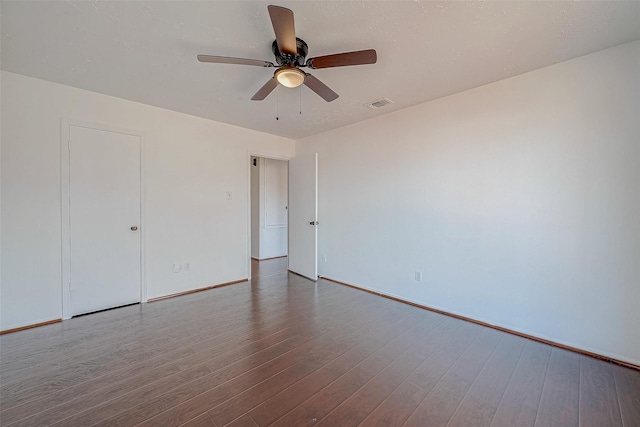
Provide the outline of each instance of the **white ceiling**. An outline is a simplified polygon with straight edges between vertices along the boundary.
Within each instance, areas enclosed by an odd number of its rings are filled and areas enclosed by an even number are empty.
[[[213,1],[141,2],[137,1],[35,2],[1,1],[1,68],[10,71],[282,136],[296,139],[421,103],[640,38],[640,2],[539,2],[523,1],[503,2],[337,1]],[[198,63],[196,54],[205,54],[274,60],[270,49],[274,36],[266,6],[271,3],[290,8],[295,14],[297,35],[309,44],[309,57],[370,48],[378,50],[378,64],[310,71],[341,96],[328,104],[307,88],[275,90],[264,102],[250,101],[251,96],[272,76],[274,68]],[[375,111],[363,105],[386,96],[395,103]]]

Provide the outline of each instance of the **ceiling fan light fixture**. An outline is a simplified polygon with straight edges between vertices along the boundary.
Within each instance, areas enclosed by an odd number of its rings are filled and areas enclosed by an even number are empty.
[[[297,87],[304,83],[305,77],[305,73],[299,69],[295,67],[285,67],[278,69],[275,73],[275,77],[279,83],[286,87],[293,88]]]
[[[290,88],[299,87],[303,84],[327,102],[332,102],[340,96],[311,74],[302,71],[299,67],[307,67],[311,69],[340,67],[357,65],[372,64],[377,63],[377,54],[374,49],[370,49],[326,55],[313,58],[307,58],[308,46],[304,40],[296,37],[293,11],[283,7],[269,4],[267,7],[276,38],[272,43],[272,51],[275,57],[275,63],[261,60],[209,55],[198,55],[197,59],[201,62],[227,64],[246,65],[277,68],[273,76],[251,97],[251,101],[262,101],[280,85]]]

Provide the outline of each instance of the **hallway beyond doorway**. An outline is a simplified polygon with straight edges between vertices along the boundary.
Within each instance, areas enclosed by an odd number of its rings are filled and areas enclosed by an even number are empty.
[[[251,277],[253,278],[272,275],[277,274],[286,273],[288,269],[288,256],[275,258],[259,261],[255,259],[251,259]]]

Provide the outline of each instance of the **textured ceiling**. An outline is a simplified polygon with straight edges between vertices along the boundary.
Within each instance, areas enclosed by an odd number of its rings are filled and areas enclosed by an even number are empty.
[[[535,2],[523,1],[503,2],[337,1],[284,1],[272,3],[289,8],[295,13],[297,35],[309,44],[309,57],[370,48],[378,51],[378,64],[310,71],[341,96],[328,104],[304,86],[300,89],[277,88],[264,102],[250,101],[251,96],[272,76],[273,68],[198,63],[196,54],[232,56],[274,61],[270,48],[274,37],[266,7],[270,2],[245,1],[165,2],[113,1],[59,2],[2,1],[1,5],[1,69],[283,136],[299,138],[455,93],[640,38],[640,2]],[[363,105],[386,96],[395,103],[375,111]]]

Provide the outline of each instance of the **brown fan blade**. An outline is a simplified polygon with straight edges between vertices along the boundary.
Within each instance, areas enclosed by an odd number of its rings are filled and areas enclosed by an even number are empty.
[[[273,5],[269,5],[268,10],[274,30],[278,47],[279,47],[280,52],[295,55],[297,54],[297,47],[295,31],[294,16],[293,12],[289,9],[282,7]]]
[[[340,96],[332,90],[318,79],[311,74],[305,73],[305,77],[304,84],[321,97],[326,101],[330,102],[338,98]]]
[[[267,67],[272,67],[275,65],[268,61],[249,59],[229,57],[206,55],[198,55],[197,57],[198,61],[208,63],[223,63],[227,64],[248,65]]]
[[[377,55],[375,49],[370,49],[366,50],[356,51],[310,58],[307,62],[307,66],[313,69],[347,66],[369,64],[373,64],[377,62]]]
[[[261,87],[251,99],[251,100],[258,101],[263,100],[277,87],[278,83],[275,77],[272,77],[266,84]]]

